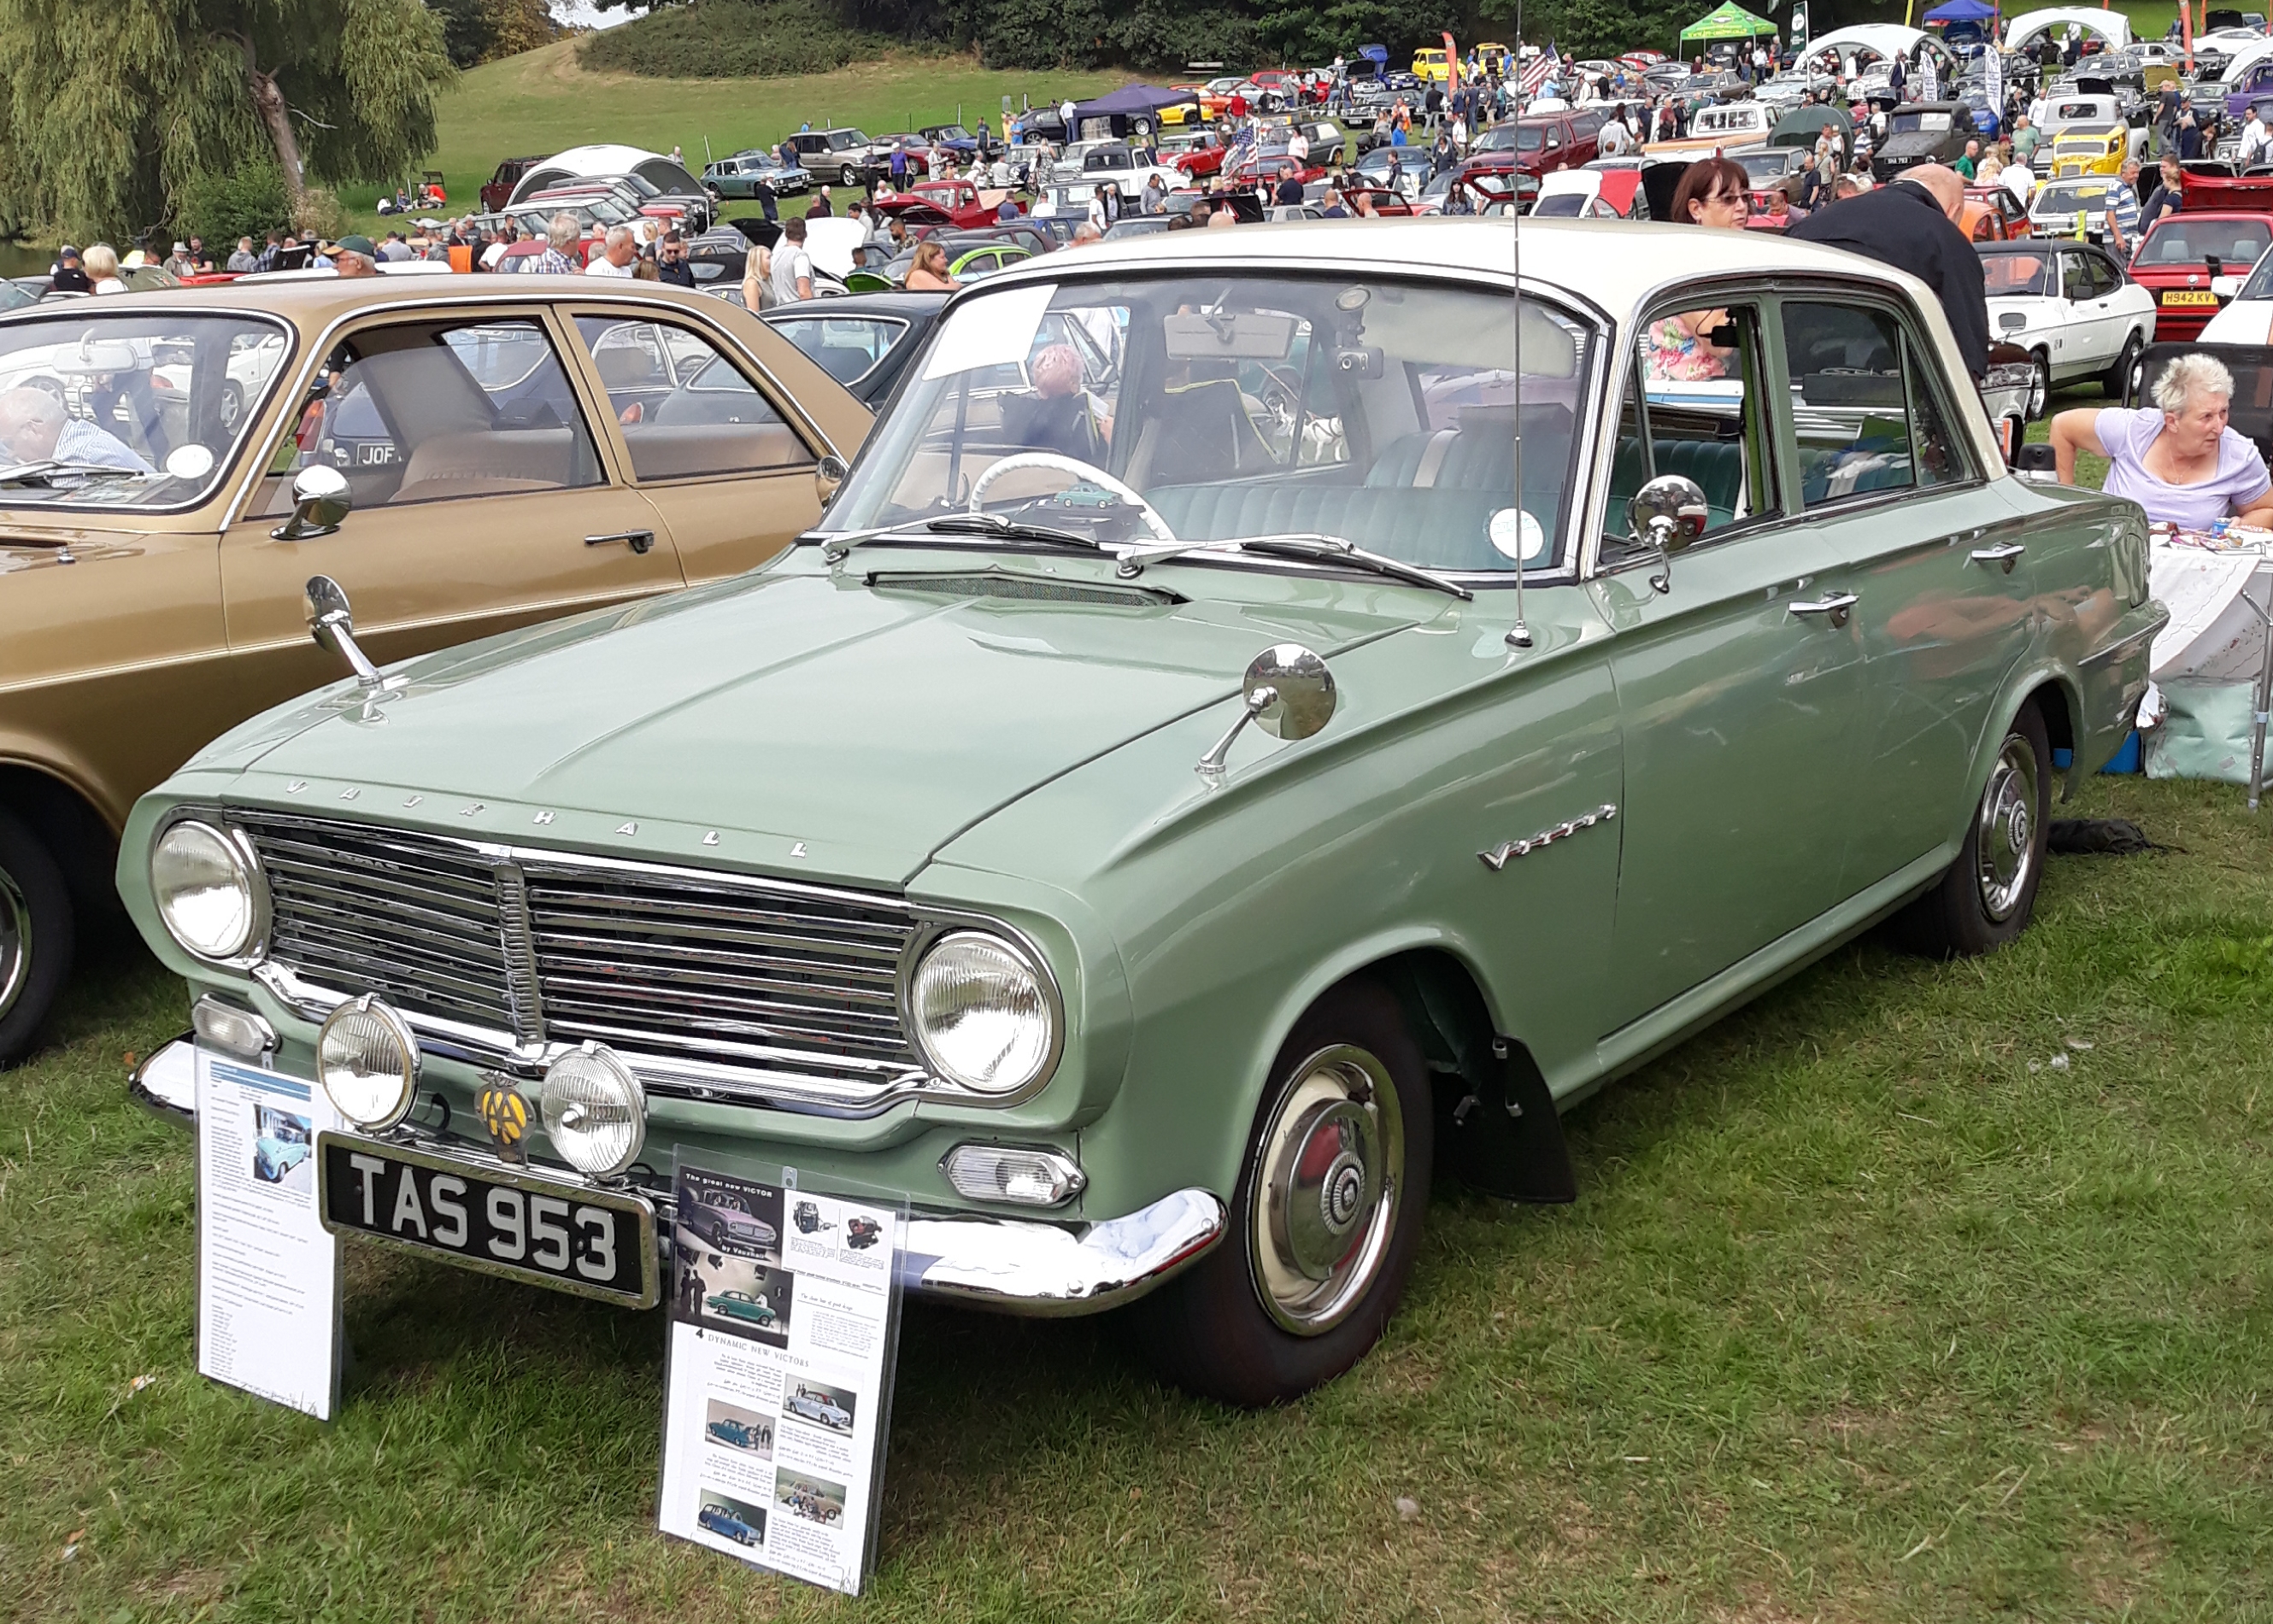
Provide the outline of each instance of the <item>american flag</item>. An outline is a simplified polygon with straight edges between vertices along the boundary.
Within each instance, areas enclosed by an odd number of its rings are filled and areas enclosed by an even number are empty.
[[[1535,94],[1558,66],[1559,58],[1551,42],[1547,49],[1533,57],[1519,75],[1519,86],[1521,94],[1527,97]]]

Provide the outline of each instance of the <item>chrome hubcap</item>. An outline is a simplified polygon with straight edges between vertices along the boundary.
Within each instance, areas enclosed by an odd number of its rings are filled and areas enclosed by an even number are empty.
[[[20,995],[31,969],[32,932],[30,913],[19,887],[10,874],[0,869],[0,1017],[4,1017]]]
[[[2025,893],[2037,863],[2035,846],[2038,783],[2036,754],[2027,739],[2009,736],[1992,770],[1979,811],[1977,843],[1980,895],[1989,919],[2000,923],[2012,915]]]
[[[2050,389],[2048,370],[2046,364],[2039,361],[2034,370],[2029,410],[2032,420],[2043,415],[2047,407]]]
[[[1404,1136],[1397,1091],[1382,1062],[1362,1049],[1343,1045],[1319,1052],[1299,1068],[1275,1106],[1258,1148],[1249,1252],[1258,1296],[1276,1323],[1296,1335],[1320,1335],[1347,1317],[1377,1275],[1395,1225],[1403,1171]]]

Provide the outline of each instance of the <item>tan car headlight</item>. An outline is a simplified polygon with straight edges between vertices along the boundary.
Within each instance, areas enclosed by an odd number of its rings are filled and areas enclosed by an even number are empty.
[[[197,819],[184,819],[168,826],[152,849],[150,873],[154,901],[170,935],[191,954],[210,961],[227,961],[244,954],[256,939],[260,922],[260,879],[249,848],[227,831]]]
[[[344,1117],[368,1131],[385,1130],[401,1121],[414,1101],[420,1055],[416,1039],[400,1015],[377,998],[368,993],[336,1008],[320,1029],[317,1046],[317,1075],[328,1097]]]
[[[600,1177],[614,1176],[631,1165],[642,1149],[645,1128],[645,1092],[636,1075],[610,1049],[590,1042],[555,1060],[544,1075],[541,1105],[546,1132],[556,1151],[580,1171]]]
[[[935,1071],[946,1080],[981,1094],[1009,1096],[1044,1077],[1055,1059],[1059,1038],[1057,1006],[1045,975],[1025,951],[1003,938],[983,931],[967,930],[946,933],[924,954],[910,981],[907,1002],[913,1035]]]

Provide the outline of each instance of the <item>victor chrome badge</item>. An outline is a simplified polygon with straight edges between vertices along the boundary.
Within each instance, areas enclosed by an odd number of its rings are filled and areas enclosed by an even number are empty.
[[[502,1158],[518,1163],[526,1161],[526,1131],[530,1114],[529,1103],[510,1080],[492,1074],[485,1077],[476,1099],[476,1108],[483,1124]]]

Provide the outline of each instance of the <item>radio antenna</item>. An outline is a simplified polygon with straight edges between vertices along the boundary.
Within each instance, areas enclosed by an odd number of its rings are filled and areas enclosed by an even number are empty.
[[[1530,648],[1534,644],[1525,610],[1526,538],[1521,420],[1522,402],[1522,353],[1520,259],[1520,161],[1509,174],[1512,259],[1513,276],[1513,331],[1515,409],[1513,415],[1513,457],[1516,617],[1504,640],[1510,648]],[[1524,111],[1524,73],[1520,50],[1523,41],[1521,4],[1519,0],[1514,11],[1518,50],[1514,64],[1516,79],[1513,116],[1519,122]]]

